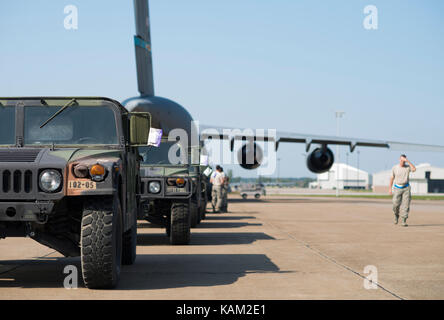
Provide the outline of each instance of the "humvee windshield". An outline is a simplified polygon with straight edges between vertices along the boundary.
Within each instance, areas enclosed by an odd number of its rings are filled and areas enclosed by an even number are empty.
[[[118,144],[117,130],[114,112],[111,108],[102,106],[81,106],[75,105],[69,107],[53,119],[42,128],[39,127],[60,109],[60,107],[38,106],[26,106],[24,112],[24,145],[45,145],[49,144],[68,145],[96,144],[101,145],[113,145]]]
[[[188,156],[183,146],[178,143],[174,141],[161,142],[160,147],[153,147],[149,146],[145,147],[139,147],[139,152],[143,159],[141,164],[150,165],[169,165],[186,164],[188,160]]]
[[[16,108],[12,107],[0,106],[0,145],[15,145],[15,109]]]

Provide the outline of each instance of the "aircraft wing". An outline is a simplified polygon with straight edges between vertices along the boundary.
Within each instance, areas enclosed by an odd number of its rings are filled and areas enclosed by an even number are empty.
[[[199,125],[201,140],[214,139],[222,139],[231,141],[231,150],[235,140],[258,141],[268,141],[275,142],[277,151],[279,143],[301,143],[305,144],[307,153],[312,145],[338,145],[349,146],[352,153],[357,146],[366,147],[373,147],[384,148],[397,151],[414,151],[437,152],[444,152],[444,146],[438,145],[421,144],[408,142],[400,142],[385,140],[375,140],[336,136],[327,136],[311,134],[304,134],[289,132],[273,131],[269,130],[239,129],[226,127],[203,125]]]

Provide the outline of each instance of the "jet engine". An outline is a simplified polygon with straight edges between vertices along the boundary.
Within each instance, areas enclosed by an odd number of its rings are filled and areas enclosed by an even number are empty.
[[[315,173],[323,173],[329,171],[332,166],[334,162],[334,154],[329,148],[325,147],[319,147],[312,151],[307,158],[307,166],[309,170]]]
[[[250,142],[244,145],[239,149],[238,154],[238,161],[240,165],[242,168],[250,170],[255,169],[259,167],[263,159],[263,152],[261,148],[255,143]]]

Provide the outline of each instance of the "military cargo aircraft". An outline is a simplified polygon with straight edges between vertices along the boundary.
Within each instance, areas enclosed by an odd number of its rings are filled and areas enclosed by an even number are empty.
[[[241,141],[242,145],[238,150],[237,159],[241,167],[251,170],[256,169],[263,163],[264,153],[258,142],[262,141],[274,143],[274,151],[278,151],[279,143],[300,143],[305,144],[307,155],[307,168],[314,173],[322,173],[330,170],[334,162],[334,154],[328,146],[333,145],[349,146],[351,153],[358,147],[373,147],[404,151],[408,150],[444,152],[444,146],[431,145],[367,139],[309,134],[276,131],[275,134],[265,133],[258,133],[252,130],[238,129],[233,130],[227,127],[200,125],[200,140],[214,139],[229,140],[230,150],[234,151],[235,141]],[[173,101],[155,96],[154,91],[153,66],[150,36],[150,30],[148,0],[134,0],[136,27],[135,44],[138,87],[141,96],[127,100],[124,104],[129,110],[136,110],[141,106],[149,106],[148,110],[152,113],[153,117],[160,122],[156,124],[167,132],[174,128],[184,128],[190,134],[192,117],[184,108]]]

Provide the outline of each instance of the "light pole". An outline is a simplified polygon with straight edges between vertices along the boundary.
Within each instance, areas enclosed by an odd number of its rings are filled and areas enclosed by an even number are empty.
[[[336,197],[339,197],[339,170],[340,156],[339,145],[337,145],[336,148],[337,159],[336,174]],[[344,111],[335,111],[336,121],[336,134],[339,138],[340,132],[340,125],[339,127],[340,122],[340,118],[342,118],[345,113]]]
[[[346,178],[345,182],[346,180],[348,185],[349,181],[348,183],[349,177],[349,176],[348,172],[349,174],[348,162],[349,152],[347,152],[346,155]],[[345,185],[344,188],[345,190]]]
[[[358,149],[357,154],[357,185],[358,189],[357,187],[358,191],[360,189],[359,184],[359,164],[360,166],[359,159],[360,152]]]
[[[280,170],[280,164],[281,158],[278,158],[277,160],[278,164],[277,171],[277,185],[279,186]]]

